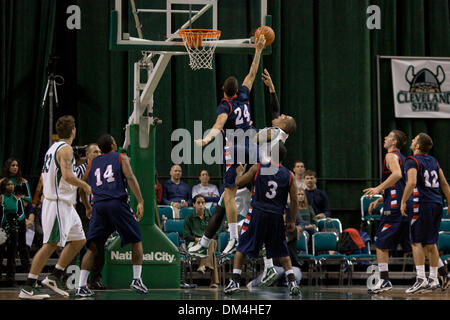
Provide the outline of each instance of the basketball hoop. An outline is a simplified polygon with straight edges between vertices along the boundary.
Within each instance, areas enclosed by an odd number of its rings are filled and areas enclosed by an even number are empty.
[[[221,34],[221,30],[205,29],[183,29],[179,31],[179,35],[183,38],[185,46],[189,55],[190,63],[189,62],[190,67],[194,70],[203,69],[212,69],[212,61],[214,52],[217,45],[217,41]]]

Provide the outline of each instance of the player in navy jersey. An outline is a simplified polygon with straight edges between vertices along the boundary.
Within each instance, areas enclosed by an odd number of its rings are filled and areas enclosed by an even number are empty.
[[[417,278],[415,284],[410,288],[406,290],[406,293],[416,293],[433,290],[439,288],[438,274],[439,254],[437,247],[437,243],[439,234],[439,228],[443,212],[443,208],[442,197],[439,189],[440,187],[449,201],[450,199],[450,187],[441,168],[437,160],[428,154],[434,144],[430,136],[424,133],[419,133],[412,141],[410,149],[413,151],[413,156],[408,157],[405,163],[405,170],[407,173],[407,181],[404,193],[401,202],[401,211],[404,216],[409,216],[410,222],[410,230],[414,261],[417,273]],[[425,256],[429,258],[430,272],[428,279],[425,277]]]
[[[252,125],[249,100],[249,95],[258,70],[261,54],[266,42],[265,37],[262,36],[257,39],[255,46],[255,55],[249,72],[240,87],[238,87],[238,80],[234,77],[230,77],[225,80],[223,87],[224,96],[217,108],[218,115],[215,123],[206,137],[195,141],[198,146],[205,146],[209,143],[221,132],[225,140],[223,153],[224,167],[224,200],[230,233],[230,242],[223,252],[231,252],[236,246],[238,237],[237,214],[237,208],[235,200],[237,189],[235,182],[237,162],[236,157],[246,157],[241,162],[249,163],[249,159],[251,155],[256,155],[249,151],[249,141],[256,131]]]
[[[82,261],[79,287],[75,295],[83,297],[92,296],[93,292],[86,287],[87,279],[99,247],[104,246],[107,239],[115,230],[120,234],[122,247],[131,242],[132,249],[133,279],[130,287],[140,293],[147,293],[148,290],[141,280],[141,276],[143,256],[142,239],[138,222],[142,219],[144,211],[144,203],[138,182],[131,168],[129,159],[126,155],[117,153],[117,145],[112,135],[106,134],[99,137],[98,144],[102,154],[93,159],[83,179],[87,180],[92,189],[94,204],[92,208],[86,197],[82,197],[87,213],[92,210],[91,220],[87,237],[87,250]],[[135,216],[129,205],[129,197],[126,185],[130,187],[138,202]]]
[[[293,200],[297,193],[296,185],[293,181],[293,173],[280,164],[285,157],[287,152],[281,140],[272,151],[279,151],[278,161],[272,157],[272,164],[255,164],[244,174],[245,166],[240,165],[237,170],[236,183],[239,187],[245,185],[253,180],[254,184],[254,193],[251,204],[250,211],[243,224],[239,242],[234,259],[233,275],[224,291],[227,295],[239,291],[241,270],[245,256],[257,258],[261,249],[264,244],[268,258],[278,258],[288,276],[288,286],[291,295],[298,295],[300,291],[293,272],[286,241],[286,231],[291,232],[295,230],[295,223],[298,207],[297,201],[292,202],[290,208],[290,220],[285,228],[283,215],[289,193]],[[275,174],[261,174],[261,170],[270,166],[278,166]]]
[[[374,239],[376,248],[377,259],[381,281],[378,281],[374,288],[369,288],[369,293],[378,293],[392,289],[392,285],[389,279],[388,263],[389,261],[389,250],[395,250],[398,243],[402,244],[403,250],[406,252],[410,251],[409,236],[409,226],[407,217],[402,216],[400,209],[400,201],[402,197],[406,181],[405,173],[403,169],[405,161],[405,157],[401,154],[400,150],[406,142],[406,137],[405,133],[399,130],[392,130],[384,139],[384,147],[387,151],[383,164],[382,183],[375,187],[363,190],[365,196],[372,198],[374,195],[384,193],[383,197],[379,198],[371,203],[369,207],[369,214],[371,214],[374,208],[383,203],[385,208],[381,217],[379,226]]]

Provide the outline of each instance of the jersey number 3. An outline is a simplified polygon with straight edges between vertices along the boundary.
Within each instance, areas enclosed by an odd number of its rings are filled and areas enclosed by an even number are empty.
[[[106,182],[110,183],[115,181],[113,169],[112,171],[112,166],[113,165],[109,164],[106,169],[103,175],[103,177],[106,181]],[[99,186],[103,184],[101,172],[100,168],[97,168],[94,173],[96,178],[96,186]]]
[[[276,194],[276,191],[278,186],[276,182],[271,180],[271,181],[268,182],[269,190],[265,195],[268,199],[272,199],[275,198]]]

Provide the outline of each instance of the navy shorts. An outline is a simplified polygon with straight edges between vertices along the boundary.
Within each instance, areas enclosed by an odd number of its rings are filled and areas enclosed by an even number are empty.
[[[103,246],[108,238],[114,231],[118,232],[121,238],[121,245],[122,247],[129,243],[137,243],[142,241],[139,225],[129,205],[126,201],[116,199],[112,199],[107,201],[101,201],[94,203],[92,214],[89,227],[89,231],[86,238],[88,243],[93,240],[98,246]]]
[[[276,258],[289,256],[286,240],[286,230],[283,215],[270,213],[253,208],[246,218],[243,225],[237,249],[238,251],[251,258],[258,258],[260,250],[264,243],[266,250],[267,258]]]
[[[409,229],[409,221],[408,217],[402,216],[400,211],[394,210],[396,211],[391,210],[389,215],[382,215],[380,221],[378,229],[374,238],[374,244],[376,248],[381,249],[396,250],[398,244],[402,244],[403,251],[407,252],[411,252]]]
[[[246,141],[246,143],[241,145],[234,145],[228,142],[223,151],[224,170],[223,175],[224,182],[223,186],[226,188],[231,188],[236,186],[235,182],[236,174],[236,168],[240,165],[238,163],[247,164],[246,171],[248,171],[252,165],[258,162],[259,152],[257,146],[253,142]]]
[[[410,227],[411,239],[412,243],[420,243],[424,245],[432,244],[436,244],[438,240],[439,234],[439,229],[442,217],[443,212],[443,208],[442,204],[434,203],[428,203],[426,204],[422,203],[418,205],[418,213],[410,212]]]

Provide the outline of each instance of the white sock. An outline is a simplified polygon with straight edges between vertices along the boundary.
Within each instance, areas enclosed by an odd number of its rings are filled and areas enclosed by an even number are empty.
[[[237,223],[229,223],[228,226],[229,226],[230,238],[231,239],[238,239],[238,227]]]
[[[430,278],[435,279],[437,279],[438,273],[438,267],[430,267]]]
[[[438,268],[442,267],[443,265],[444,267],[444,264],[440,258],[438,261]]]
[[[91,271],[85,270],[81,270],[80,272],[79,287],[87,286],[87,282],[90,272]]]
[[[292,268],[286,271],[285,272],[286,276],[290,275],[288,274],[293,274],[294,272]]]
[[[266,269],[274,267],[273,266],[273,262],[272,258],[268,258],[264,257],[264,265]]]
[[[58,264],[56,264],[55,267],[56,269],[60,270],[64,270],[66,269],[62,267]]]
[[[139,279],[141,278],[142,266],[143,265],[133,265],[133,279]]]
[[[205,248],[209,248],[209,246],[211,239],[208,238],[204,235],[203,235],[200,241],[200,245]]]
[[[233,269],[233,274],[239,274],[240,275],[242,271],[241,269]]]
[[[388,271],[388,263],[378,263],[379,272],[383,272]]]
[[[30,274],[32,273],[28,274],[28,278],[36,280],[38,279],[38,275],[32,274]]]
[[[421,266],[416,266],[417,277],[419,278],[426,279],[425,272],[425,265],[419,265]]]

